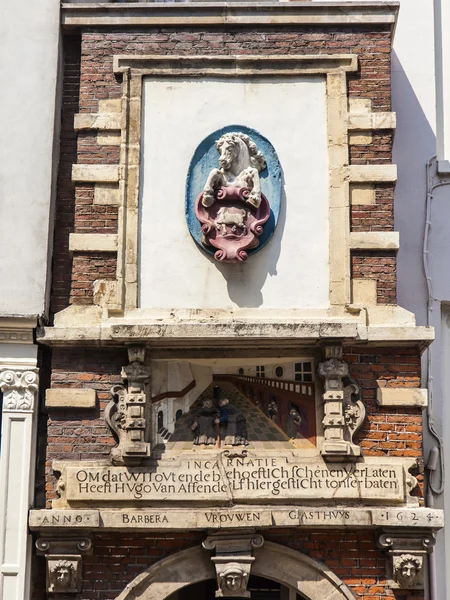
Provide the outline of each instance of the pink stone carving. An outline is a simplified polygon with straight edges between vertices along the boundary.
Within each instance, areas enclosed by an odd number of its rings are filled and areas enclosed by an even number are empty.
[[[218,261],[231,263],[245,261],[248,256],[246,250],[256,248],[259,244],[259,238],[263,231],[263,226],[270,217],[270,206],[266,197],[261,193],[261,202],[257,208],[248,201],[252,190],[246,187],[226,186],[215,191],[213,204],[205,208],[203,201],[203,191],[196,200],[195,210],[196,215],[202,225],[202,244],[218,248],[213,257]]]

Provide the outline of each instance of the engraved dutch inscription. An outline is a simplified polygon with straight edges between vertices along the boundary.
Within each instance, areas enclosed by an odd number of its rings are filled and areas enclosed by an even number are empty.
[[[219,454],[211,458],[188,458],[171,461],[159,461],[151,467],[124,467],[98,466],[86,464],[75,466],[67,464],[63,477],[65,481],[65,498],[67,502],[87,501],[168,502],[205,500],[210,502],[258,500],[268,502],[281,500],[321,500],[362,499],[367,501],[400,503],[405,501],[407,494],[407,479],[404,466],[401,461],[346,463],[307,462],[299,457],[285,456],[269,456],[263,457],[251,454],[245,457],[225,458]]]

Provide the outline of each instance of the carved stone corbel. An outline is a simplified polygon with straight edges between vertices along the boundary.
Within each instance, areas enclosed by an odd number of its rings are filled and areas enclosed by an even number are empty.
[[[111,459],[114,464],[136,465],[151,455],[151,444],[149,439],[150,405],[147,389],[151,373],[150,367],[144,365],[145,353],[145,347],[129,347],[128,352],[130,364],[122,368],[122,376],[125,385],[116,385],[111,389],[112,399],[105,409],[105,419],[119,445],[111,451]]]
[[[321,455],[330,460],[355,457],[361,456],[361,448],[353,442],[353,436],[361,426],[365,418],[366,412],[363,402],[358,398],[360,391],[358,384],[348,376],[348,366],[342,359],[342,346],[326,346],[325,351],[325,361],[319,364],[319,374],[324,380],[325,391],[323,395],[324,413],[323,423],[324,433],[324,440],[321,447]]]
[[[399,530],[394,530],[386,531],[380,535],[378,542],[379,548],[386,552],[387,558],[387,565],[386,565],[388,584],[390,588],[405,589],[424,589],[424,564],[426,555],[432,552],[436,540],[432,532],[428,530],[418,529],[409,531]]]
[[[39,538],[36,542],[37,554],[45,556],[47,568],[46,571],[46,582],[47,592],[51,594],[75,594],[81,592],[82,584],[82,556],[88,554],[92,554],[92,544],[90,538]]]
[[[245,534],[218,534],[209,536],[203,543],[203,547],[208,550],[215,550],[215,555],[211,559],[215,565],[218,589],[215,594],[217,598],[228,597],[250,597],[250,593],[247,589],[252,564],[255,559],[252,555],[253,548],[260,548],[264,543],[264,539],[262,535],[251,533]]]

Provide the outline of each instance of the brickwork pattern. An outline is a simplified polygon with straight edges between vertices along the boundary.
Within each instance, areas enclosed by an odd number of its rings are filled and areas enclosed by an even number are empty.
[[[381,304],[396,304],[396,256],[395,252],[388,251],[384,252],[357,251],[352,253],[351,268],[351,276],[355,279],[375,279],[377,282],[377,302]]]
[[[121,81],[113,74],[112,63],[114,54],[179,54],[183,55],[204,54],[285,54],[298,55],[324,53],[357,53],[361,70],[348,78],[349,98],[371,98],[373,111],[390,111],[390,31],[385,27],[363,28],[323,28],[285,27],[234,28],[207,30],[200,29],[150,28],[134,31],[87,31],[82,34],[81,66],[78,62],[79,40],[67,38],[65,44],[65,75],[63,105],[63,133],[61,141],[61,165],[58,186],[53,292],[52,311],[56,312],[71,303],[88,304],[92,302],[92,279],[80,277],[88,261],[103,261],[108,274],[104,278],[112,278],[116,259],[107,254],[94,256],[83,254],[80,261],[72,261],[68,251],[68,236],[71,231],[87,233],[113,233],[117,231],[117,207],[93,204],[93,185],[82,184],[74,186],[70,180],[70,164],[117,164],[119,159],[119,146],[100,146],[94,133],[80,133],[76,147],[73,129],[73,113],[97,112],[99,100],[121,98]],[[356,231],[393,229],[393,186],[381,186],[391,193],[376,194],[376,204],[368,208],[353,210],[351,226]],[[374,132],[372,143],[366,146],[351,146],[349,160],[354,164],[377,164],[391,162],[392,135],[388,132]],[[388,294],[379,290],[379,302],[395,302],[395,269],[391,269]],[[372,253],[360,257],[363,267],[371,268]],[[385,285],[381,272],[380,288]],[[75,283],[77,292],[73,293],[72,288]]]
[[[361,532],[352,533],[340,531],[312,532],[305,530],[287,528],[262,532],[266,540],[289,547],[325,564],[351,589],[357,600],[423,600],[423,591],[390,590],[386,585],[385,572],[385,556],[376,546],[376,534]],[[161,559],[183,549],[199,545],[206,536],[207,532],[186,533],[180,534],[113,534],[95,535],[93,539],[93,555],[83,558],[83,593],[73,596],[73,600],[114,600],[135,577]],[[39,557],[35,561],[36,580],[32,600],[45,600],[45,582],[42,575],[45,571],[44,559]]]
[[[375,188],[375,203],[364,205],[351,205],[351,230],[359,232],[366,231],[394,231],[394,196],[392,186],[378,184]]]

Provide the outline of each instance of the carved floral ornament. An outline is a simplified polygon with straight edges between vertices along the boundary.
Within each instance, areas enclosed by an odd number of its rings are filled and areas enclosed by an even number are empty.
[[[149,367],[144,364],[145,356],[145,348],[141,347],[136,348],[130,347],[128,352],[130,364],[123,367],[122,374],[124,385],[116,385],[111,388],[112,399],[105,409],[105,420],[119,445],[111,450],[111,459],[113,464],[124,465],[136,465],[151,455],[151,445],[148,437],[149,403],[147,397],[147,385],[150,379],[151,372]]]
[[[323,395],[324,411],[323,425],[324,429],[324,440],[321,447],[321,454],[326,458],[347,456],[348,457],[357,457],[361,455],[361,448],[353,442],[353,436],[362,425],[366,415],[366,410],[363,402],[359,399],[360,387],[349,375],[348,365],[342,359],[342,347],[330,347],[325,350],[326,360],[319,365],[319,374],[324,380],[325,391]]]
[[[33,410],[35,397],[38,390],[38,374],[37,369],[33,370],[26,370],[6,369],[0,372],[0,388],[3,393],[3,410],[18,411],[29,411]]]
[[[186,211],[189,229],[195,241],[220,262],[241,262],[247,260],[248,256],[260,249],[267,243],[274,232],[279,213],[281,192],[281,171],[275,151],[269,142],[254,130],[240,126],[230,126],[211,135],[202,142],[193,157],[188,174]]]

